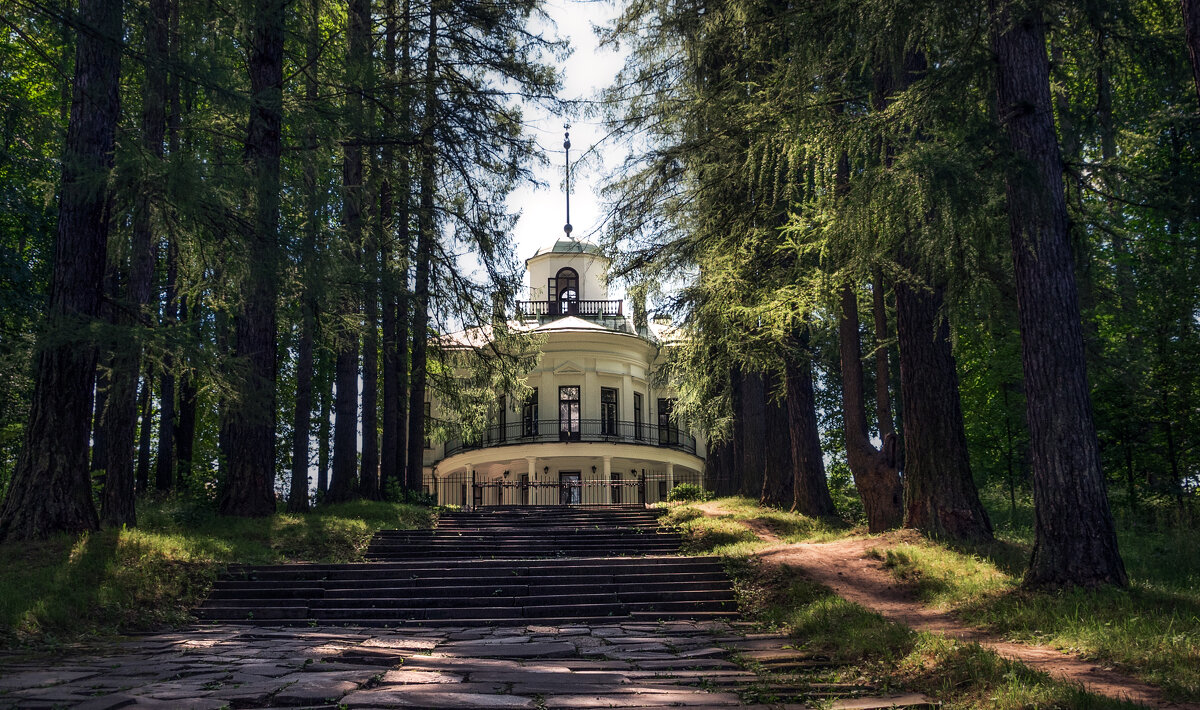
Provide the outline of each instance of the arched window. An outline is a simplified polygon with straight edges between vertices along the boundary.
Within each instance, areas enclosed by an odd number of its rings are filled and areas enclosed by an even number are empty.
[[[579,278],[577,272],[570,267],[559,270],[556,276],[558,313],[563,314],[576,314],[578,310],[579,292]]]

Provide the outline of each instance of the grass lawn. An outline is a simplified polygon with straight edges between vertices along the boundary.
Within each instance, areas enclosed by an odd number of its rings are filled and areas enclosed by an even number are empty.
[[[1032,593],[1019,587],[1032,543],[1032,534],[1028,526],[1001,526],[992,545],[970,547],[952,546],[912,537],[875,553],[896,576],[914,586],[923,602],[952,611],[963,620],[1014,640],[1046,644],[1119,668],[1165,690],[1174,699],[1200,701],[1200,547],[1186,526],[1125,524],[1119,528],[1119,545],[1132,583],[1127,590],[1111,588]]]
[[[1091,695],[1021,664],[1008,661],[979,646],[912,631],[837,596],[788,569],[767,569],[753,560],[753,552],[764,547],[746,521],[760,521],[788,542],[817,542],[843,536],[866,534],[866,530],[760,507],[746,498],[714,501],[731,515],[709,519],[692,505],[673,507],[665,520],[685,533],[689,553],[723,555],[734,578],[743,614],[795,636],[795,647],[845,663],[824,676],[806,676],[805,682],[852,682],[857,678],[878,686],[928,693],[950,708],[1131,708],[1136,706]],[[1138,534],[1139,543],[1123,543],[1122,549],[1135,584],[1130,592],[1111,590],[1034,594],[1018,590],[1019,574],[1028,554],[1028,543],[1002,530],[1001,541],[986,550],[958,550],[905,533],[896,536],[891,556],[881,552],[896,575],[914,583],[925,602],[953,610],[971,623],[990,628],[1009,637],[1054,644],[1092,658],[1120,663],[1125,670],[1158,685],[1174,698],[1196,699],[1194,685],[1200,670],[1196,632],[1200,623],[1195,576],[1197,552],[1182,538]],[[1146,560],[1163,560],[1172,572],[1151,573],[1161,564]]]
[[[409,505],[375,502],[357,502],[325,506],[306,515],[279,514],[261,519],[228,518],[176,501],[140,503],[137,529],[107,530],[77,538],[60,537],[34,544],[0,545],[0,648],[46,650],[67,643],[188,622],[190,610],[203,600],[219,572],[228,563],[273,563],[302,561],[343,562],[359,560],[373,532],[380,529],[421,527],[430,524],[431,509]]]

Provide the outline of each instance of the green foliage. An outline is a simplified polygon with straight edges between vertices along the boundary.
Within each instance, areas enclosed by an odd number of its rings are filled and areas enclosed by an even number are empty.
[[[418,506],[430,507],[437,504],[436,494],[418,490],[414,490],[403,487],[398,481],[389,480],[384,490],[384,499],[391,503],[400,503]]]
[[[696,484],[688,483],[679,483],[668,493],[667,502],[682,502],[703,501],[711,498],[711,494]]]
[[[427,507],[362,501],[327,506],[306,515],[279,514],[265,518],[230,518],[217,515],[211,507],[193,501],[167,500],[143,503],[138,510],[139,529],[106,530],[74,539],[59,537],[41,543],[0,545],[0,644],[6,647],[32,646],[36,648],[84,638],[188,623],[190,610],[203,600],[221,568],[228,563],[341,562],[359,561],[371,536],[379,529],[429,527],[431,518]]]

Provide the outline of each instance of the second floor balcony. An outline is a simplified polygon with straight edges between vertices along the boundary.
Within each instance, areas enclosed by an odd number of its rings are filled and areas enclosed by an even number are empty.
[[[466,451],[494,447],[542,443],[581,442],[630,444],[669,448],[696,455],[696,438],[674,426],[661,426],[638,422],[609,419],[553,419],[549,420],[528,420],[492,426],[480,435],[469,438],[450,438],[445,443],[445,458]]]
[[[599,317],[618,317],[623,315],[623,302],[619,300],[582,300],[563,299],[554,301],[517,301],[517,315],[522,316],[573,316],[594,318]]]

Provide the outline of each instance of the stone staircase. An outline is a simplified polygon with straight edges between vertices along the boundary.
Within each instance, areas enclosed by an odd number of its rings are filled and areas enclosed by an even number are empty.
[[[341,624],[367,626],[458,626],[584,623],[729,618],[737,615],[732,587],[718,559],[677,556],[678,535],[661,532],[654,511],[632,507],[585,510],[562,507],[500,508],[443,514],[434,530],[380,531],[371,542],[366,555],[370,562],[355,564],[302,564],[232,568],[217,583],[196,616],[204,620],[272,625]]]

